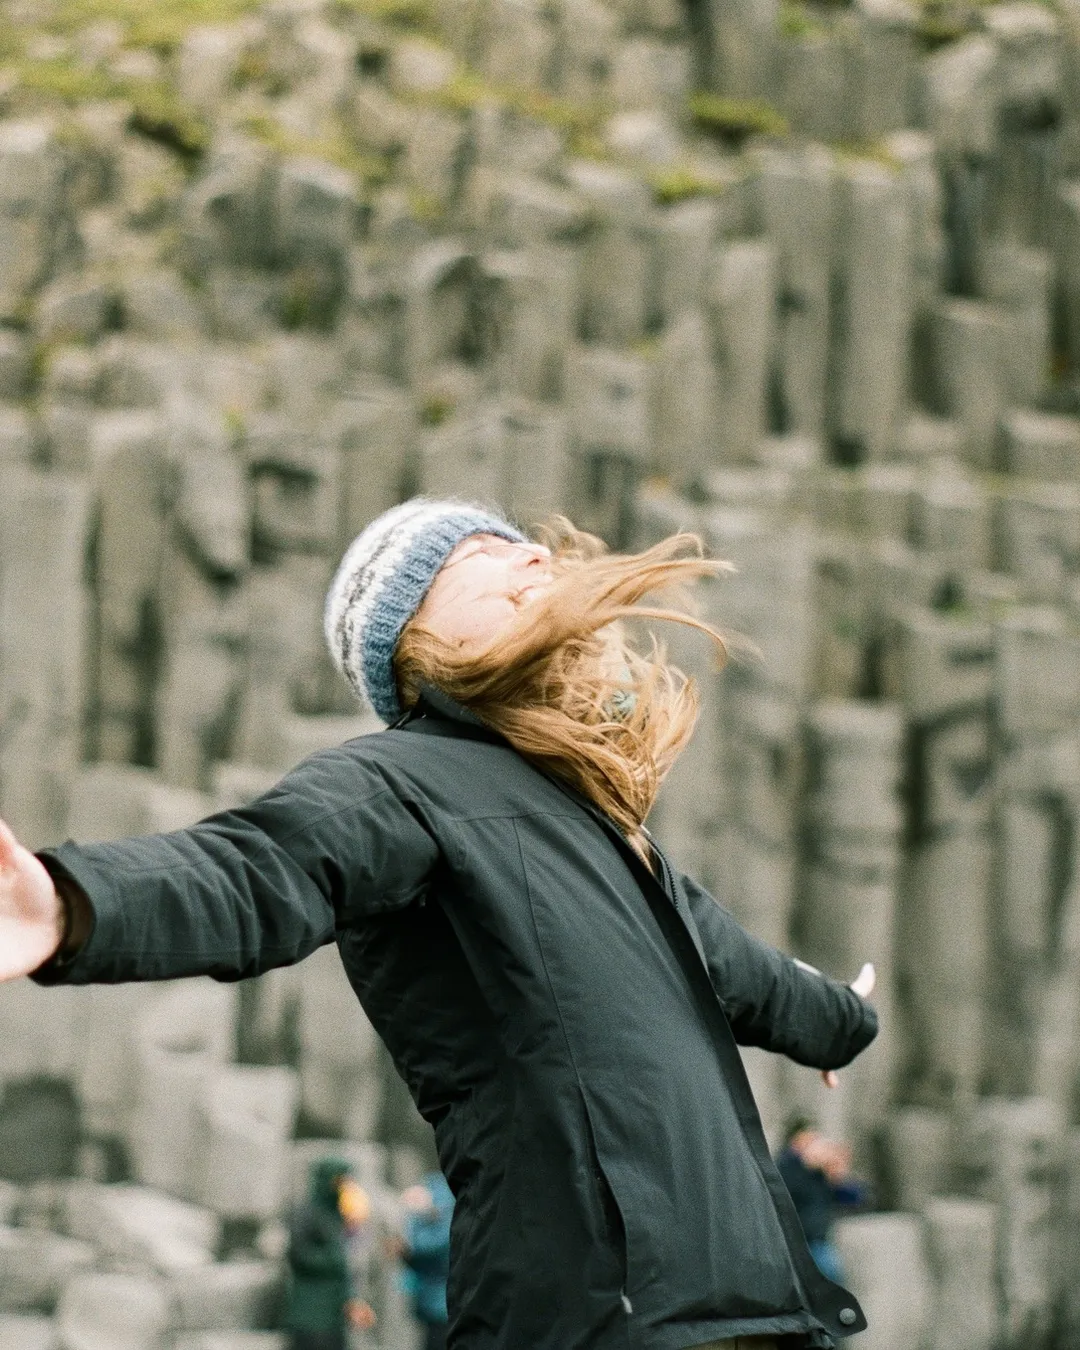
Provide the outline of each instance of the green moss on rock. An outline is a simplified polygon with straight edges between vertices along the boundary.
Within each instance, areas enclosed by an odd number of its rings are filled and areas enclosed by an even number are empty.
[[[180,100],[171,84],[164,79],[138,80],[115,76],[106,71],[83,66],[66,57],[39,60],[21,59],[10,62],[3,68],[12,79],[11,95],[15,102],[35,108],[59,105],[67,108],[91,102],[122,102],[129,110],[127,122],[129,129],[170,148],[189,164],[198,160],[208,144],[210,131],[205,118]]]
[[[372,185],[387,181],[391,167],[388,158],[359,150],[336,119],[328,123],[323,135],[315,137],[304,137],[288,130],[272,117],[267,115],[253,115],[244,119],[241,125],[245,131],[283,157],[302,157],[322,160],[355,175],[361,182]]]
[[[689,99],[689,111],[698,129],[729,144],[740,145],[752,136],[784,137],[789,133],[789,126],[785,117],[772,105],[762,100],[732,98],[710,93],[695,93]]]
[[[123,29],[125,46],[151,48],[164,55],[170,54],[179,46],[187,32],[196,27],[229,24],[259,10],[259,0],[60,0],[42,21],[41,27],[49,31],[70,34],[102,22],[118,23]]]
[[[344,15],[353,14],[388,25],[394,28],[430,36],[438,36],[437,8],[433,0],[334,0],[334,8]]]
[[[682,201],[705,196],[719,196],[727,185],[718,179],[708,177],[691,165],[680,164],[654,171],[648,178],[656,204],[663,206],[674,205]]]

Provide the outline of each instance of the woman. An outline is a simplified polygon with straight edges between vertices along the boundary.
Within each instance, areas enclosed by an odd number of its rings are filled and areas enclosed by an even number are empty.
[[[868,1189],[851,1173],[851,1150],[848,1145],[825,1137],[810,1117],[798,1113],[788,1123],[783,1147],[777,1157],[777,1167],[790,1193],[812,1256],[819,1269],[831,1280],[842,1283],[844,1276],[840,1254],[833,1238],[834,1217],[838,1211],[854,1209],[866,1203]]]
[[[310,1165],[308,1202],[295,1208],[288,1216],[287,1273],[285,1319],[289,1350],[347,1350],[349,1326],[368,1329],[375,1325],[375,1315],[369,1304],[354,1296],[354,1281],[349,1258],[349,1241],[370,1217],[370,1201],[353,1178],[347,1161],[331,1157],[318,1159]]]
[[[736,1045],[759,1045],[831,1074],[873,1039],[877,1019],[863,997],[753,939],[698,885],[675,871],[643,825],[662,777],[693,731],[695,692],[657,650],[635,653],[619,626],[636,615],[697,620],[637,603],[657,591],[718,570],[680,536],[634,557],[612,557],[567,528],[553,550],[531,542],[504,520],[460,503],[415,500],[384,514],[359,536],[344,558],[327,600],[326,631],[339,668],[391,726],[310,758],[256,803],[169,835],[27,853],[5,829],[0,840],[0,975],[32,973],[41,984],[144,980],[206,973],[223,980],[250,977],[335,940],[352,985],[436,1136],[442,1170],[456,1198],[448,1299],[452,1350],[663,1350],[720,1345],[824,1347],[865,1325],[854,1298],[817,1272],[764,1138]]]
[[[394,1253],[402,1263],[403,1285],[415,1319],[423,1334],[423,1350],[445,1350],[448,1312],[447,1305],[447,1287],[454,1197],[441,1173],[429,1173],[420,1183],[407,1189],[400,1198],[405,1212],[404,1235],[394,1245]]]

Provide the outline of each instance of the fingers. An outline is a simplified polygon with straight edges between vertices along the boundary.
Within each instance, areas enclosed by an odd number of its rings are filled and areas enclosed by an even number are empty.
[[[833,1070],[822,1070],[821,1077],[823,1082],[827,1088],[834,1089],[838,1087],[839,1083],[839,1078],[837,1072]]]
[[[0,818],[0,868],[15,866],[19,847],[16,837],[4,821]]]

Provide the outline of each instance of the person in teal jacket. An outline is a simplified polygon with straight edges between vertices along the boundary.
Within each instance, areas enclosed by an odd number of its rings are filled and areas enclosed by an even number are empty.
[[[285,1323],[291,1350],[346,1350],[348,1326],[361,1320],[363,1307],[354,1300],[348,1253],[348,1223],[343,1211],[342,1197],[352,1183],[348,1163],[336,1158],[323,1158],[311,1164],[309,1200],[290,1215],[287,1255],[288,1283]]]
[[[447,1280],[449,1272],[450,1234],[454,1198],[442,1173],[434,1172],[425,1177],[421,1184],[411,1188],[402,1196],[407,1212],[401,1256],[405,1266],[405,1289],[410,1298],[413,1314],[424,1330],[425,1337],[423,1350],[445,1350],[447,1329]]]

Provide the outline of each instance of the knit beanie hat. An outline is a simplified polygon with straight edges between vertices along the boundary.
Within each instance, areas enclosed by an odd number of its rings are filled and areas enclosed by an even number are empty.
[[[506,521],[471,503],[414,498],[380,515],[359,534],[347,550],[330,587],[324,613],[324,630],[333,661],[361,699],[366,699],[382,719],[390,723],[402,715],[391,661],[401,632],[418,609],[443,564],[459,543],[476,534],[490,534],[515,542],[525,542],[526,536]]]

